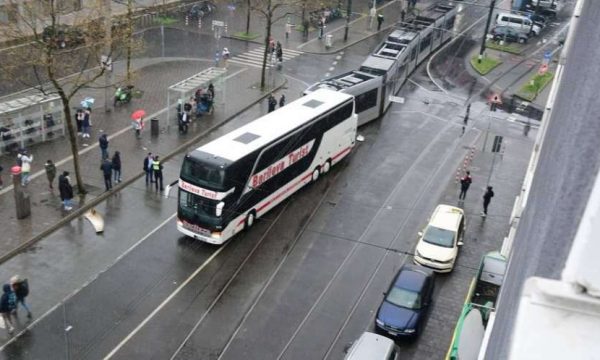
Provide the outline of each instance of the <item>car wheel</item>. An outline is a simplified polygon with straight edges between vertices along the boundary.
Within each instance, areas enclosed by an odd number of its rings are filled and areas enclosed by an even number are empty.
[[[520,44],[524,44],[528,41],[524,38],[519,38],[519,42]]]

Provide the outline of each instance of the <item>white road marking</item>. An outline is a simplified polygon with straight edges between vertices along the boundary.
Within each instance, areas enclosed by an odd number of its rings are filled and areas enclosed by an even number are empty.
[[[175,290],[157,307],[131,332],[108,354],[102,359],[106,360],[111,358],[134,336],[165,306],[190,282],[213,260],[226,248],[231,241],[224,244],[217,250],[202,264]]]
[[[174,213],[166,219],[164,221],[134,244],[122,254],[119,256],[103,270],[99,272],[91,279],[65,297],[62,301],[51,308],[23,329],[7,342],[0,347],[0,353],[9,345],[18,339],[23,334],[33,328],[36,324],[44,319],[60,306],[67,302],[71,298],[80,291],[98,278],[102,274],[112,267],[124,257],[132,251],[144,241],[173,219],[178,213]]]

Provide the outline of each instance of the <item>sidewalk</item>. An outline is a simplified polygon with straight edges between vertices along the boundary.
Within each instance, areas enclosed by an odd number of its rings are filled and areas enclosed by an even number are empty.
[[[145,91],[142,99],[134,99],[132,104],[107,113],[103,112],[104,96],[103,91],[86,91],[84,95],[94,97],[96,101],[92,119],[93,125],[91,135],[88,139],[78,138],[81,172],[87,194],[80,198],[75,198],[75,210],[69,213],[62,211],[56,178],[53,192],[49,191],[43,164],[50,158],[57,164],[57,175],[66,170],[71,173],[71,179],[75,181],[69,146],[65,146],[66,136],[55,141],[32,146],[29,150],[34,157],[31,181],[26,190],[31,200],[31,214],[27,219],[17,220],[10,171],[10,167],[15,165],[15,159],[5,156],[1,156],[0,163],[5,169],[3,177],[6,186],[0,193],[0,225],[3,235],[0,245],[0,263],[5,261],[69,221],[80,216],[88,209],[107,198],[100,170],[100,151],[98,147],[98,136],[103,133],[108,133],[110,157],[117,150],[121,152],[123,182],[113,188],[112,194],[127,186],[142,175],[142,160],[148,152],[159,155],[164,161],[197,141],[204,134],[235,116],[268,95],[269,91],[261,92],[258,87],[236,85],[241,84],[255,84],[257,76],[255,72],[242,68],[230,66],[226,74],[226,81],[222,84],[216,83],[215,110],[212,116],[205,116],[191,125],[188,135],[178,135],[175,112],[171,111],[171,119],[166,119],[166,90],[168,86],[212,66],[210,62],[178,59],[162,59],[162,61],[146,62],[140,70],[136,87]],[[134,109],[144,109],[147,114],[146,121],[155,116],[160,120],[160,134],[156,139],[150,136],[149,121],[140,140],[135,139],[129,117]],[[277,74],[277,88],[283,84],[283,78]]]

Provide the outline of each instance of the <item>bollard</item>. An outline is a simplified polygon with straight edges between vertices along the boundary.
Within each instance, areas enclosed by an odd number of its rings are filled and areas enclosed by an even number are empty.
[[[153,137],[157,137],[159,134],[159,119],[157,118],[152,118],[151,121],[151,136]]]
[[[331,34],[327,34],[325,40],[325,44],[326,48],[331,48],[332,46],[333,40],[333,36]]]
[[[13,166],[11,169],[11,173],[13,180],[14,192],[16,211],[16,215],[17,219],[23,219],[29,217],[31,213],[29,193],[25,192],[21,184],[21,166]]]

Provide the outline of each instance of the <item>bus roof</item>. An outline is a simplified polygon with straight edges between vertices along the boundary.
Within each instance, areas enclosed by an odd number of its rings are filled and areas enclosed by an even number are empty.
[[[347,100],[352,98],[352,95],[326,89],[319,89],[249,123],[198,148],[196,150],[211,154],[231,161],[235,161],[269,143],[283,135],[305,124],[320,114],[328,111]]]

